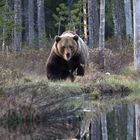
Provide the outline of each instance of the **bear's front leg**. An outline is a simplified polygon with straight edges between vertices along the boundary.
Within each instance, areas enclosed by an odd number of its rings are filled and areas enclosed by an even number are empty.
[[[64,80],[68,77],[69,73],[69,72],[65,67],[61,67],[60,65],[60,67],[56,65],[50,64],[48,64],[47,67],[47,76],[49,80],[54,80],[52,81],[59,80]]]
[[[53,81],[61,79],[60,78],[59,74],[60,76],[59,72],[60,73],[58,70],[57,68],[56,70],[56,67],[50,64],[48,64],[47,67],[47,77],[48,79]]]
[[[69,77],[72,83],[73,81],[74,83],[75,78],[74,74],[70,71],[69,72]]]
[[[77,75],[80,76],[84,76],[85,70],[84,66],[81,64],[77,67]]]

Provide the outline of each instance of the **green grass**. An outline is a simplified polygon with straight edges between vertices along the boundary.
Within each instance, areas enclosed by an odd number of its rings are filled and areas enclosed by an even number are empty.
[[[115,87],[115,85],[125,85],[123,86],[127,87],[133,91],[128,95],[128,96],[124,98],[120,98],[117,102],[132,102],[140,100],[140,85],[139,81],[133,80],[133,78],[131,78],[127,76],[127,77],[123,75],[112,75],[110,76],[106,76],[105,80],[106,80],[107,83],[113,87]]]
[[[140,86],[139,82],[134,80],[130,78],[126,78],[125,76],[121,75],[113,75],[109,76],[105,76],[107,77],[105,79],[107,83],[113,86],[118,85],[116,84],[121,85],[123,85],[128,87],[133,90],[134,93],[139,92],[140,92]]]
[[[67,81],[61,81],[53,82],[49,82],[49,85],[50,89],[56,88],[57,89],[61,91],[61,90],[64,91],[65,89],[66,88],[73,91],[73,90],[77,91],[81,91],[81,87],[79,83],[68,81],[70,80],[65,80]]]

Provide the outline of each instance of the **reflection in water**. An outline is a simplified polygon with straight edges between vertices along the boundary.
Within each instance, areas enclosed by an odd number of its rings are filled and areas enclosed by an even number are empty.
[[[109,112],[105,111],[100,112],[99,110],[88,112],[90,111],[85,112],[85,109],[81,116],[82,121],[78,119],[80,118],[74,118],[63,120],[58,120],[56,121],[52,120],[51,122],[36,124],[37,125],[28,126],[26,125],[22,127],[15,127],[11,128],[11,127],[0,128],[0,140],[57,140],[66,139],[70,140],[73,138],[75,138],[83,140],[140,140],[140,105],[138,104],[134,105],[130,104],[128,105],[118,105],[112,108],[111,108]]]
[[[140,105],[134,105],[128,104],[130,105],[119,105],[112,108],[112,110],[106,113],[107,112],[101,112],[100,115],[96,121],[92,121],[90,124],[89,131],[89,138],[87,135],[86,139],[89,140],[140,140]]]
[[[130,105],[127,105],[127,140],[133,140],[134,134],[134,106],[132,104],[128,104]]]
[[[136,131],[136,140],[140,140],[140,104],[136,104],[135,107],[135,117]]]
[[[43,123],[36,125],[29,126],[25,125],[21,127],[20,126],[16,127],[0,128],[0,140],[49,140],[64,139],[68,139],[75,138],[79,133],[79,125],[78,120],[74,119],[75,120],[60,121],[55,121],[51,122]]]

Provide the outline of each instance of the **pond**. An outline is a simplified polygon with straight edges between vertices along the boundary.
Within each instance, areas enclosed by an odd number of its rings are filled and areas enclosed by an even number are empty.
[[[115,106],[105,107],[104,106],[100,107],[98,107],[97,103],[96,105],[92,105],[92,103],[89,103],[89,99],[86,99],[86,101],[82,98],[84,101],[81,106],[76,109],[68,115],[62,115],[54,116],[50,117],[47,121],[43,122],[31,123],[27,124],[11,125],[0,126],[0,140],[59,140],[64,139],[68,140],[72,139],[91,140],[140,140],[140,104],[120,104]],[[77,100],[82,99],[77,97]]]

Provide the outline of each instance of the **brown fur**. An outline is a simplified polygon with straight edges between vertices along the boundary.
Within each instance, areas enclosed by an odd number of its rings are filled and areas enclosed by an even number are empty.
[[[86,60],[88,56],[87,46],[86,45],[79,36],[72,32],[66,31],[68,32],[64,32],[61,36],[57,36],[55,39],[55,42],[53,46],[49,57],[47,61],[47,65],[46,67],[47,71],[47,75],[48,79],[55,80],[70,78],[72,82],[75,79],[74,74],[75,73],[80,76],[82,76],[84,75],[85,67]]]
[[[78,49],[78,45],[76,41],[72,38],[70,37],[66,37],[62,38],[57,44],[56,42],[56,46],[53,50],[57,55],[63,58],[67,61],[67,60],[71,59],[72,56],[76,54]],[[67,57],[67,54],[69,54],[69,57]]]

